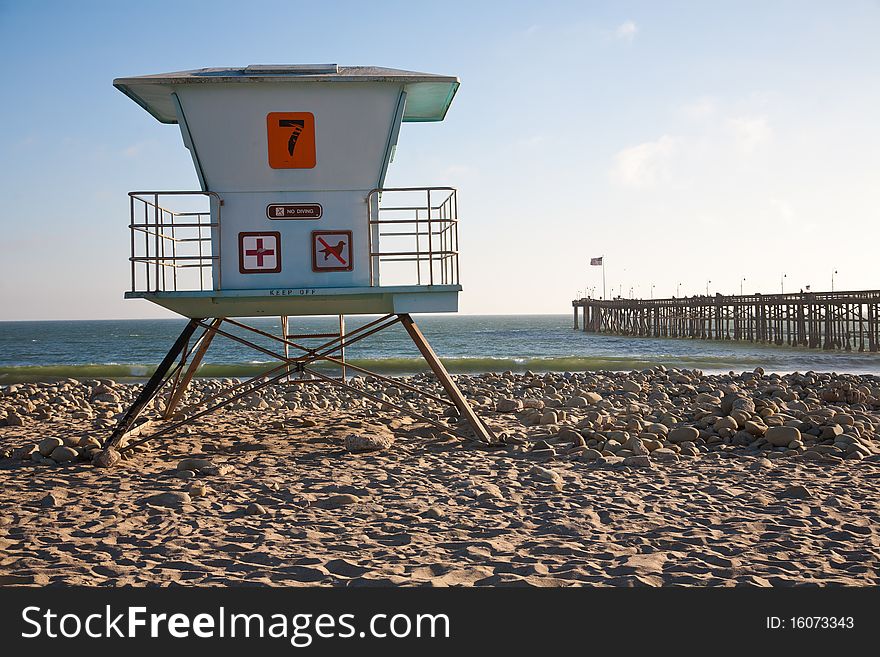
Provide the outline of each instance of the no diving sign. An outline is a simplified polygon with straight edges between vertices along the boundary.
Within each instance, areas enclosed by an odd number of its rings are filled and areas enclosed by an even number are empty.
[[[312,267],[314,272],[352,271],[353,267],[351,250],[352,238],[352,231],[312,231]]]

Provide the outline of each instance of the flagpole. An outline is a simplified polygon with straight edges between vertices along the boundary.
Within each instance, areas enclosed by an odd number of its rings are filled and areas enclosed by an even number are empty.
[[[603,300],[607,300],[606,291],[605,277],[605,273],[604,256],[602,256],[602,260],[603,280]]]

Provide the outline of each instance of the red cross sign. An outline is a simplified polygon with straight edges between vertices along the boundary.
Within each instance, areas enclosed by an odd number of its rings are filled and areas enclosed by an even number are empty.
[[[239,267],[240,273],[276,273],[281,271],[280,232],[241,232],[239,236]]]

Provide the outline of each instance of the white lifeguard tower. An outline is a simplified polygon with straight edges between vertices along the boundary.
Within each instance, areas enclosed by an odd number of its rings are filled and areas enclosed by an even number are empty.
[[[161,429],[149,439],[275,382],[322,381],[360,391],[346,383],[346,369],[384,378],[345,362],[345,347],[401,322],[447,392],[449,400],[482,440],[493,442],[492,433],[475,414],[411,318],[411,312],[456,312],[460,287],[458,276],[458,227],[456,190],[450,187],[383,188],[386,173],[394,155],[401,123],[443,121],[460,83],[455,77],[368,66],[345,67],[332,64],[214,68],[117,79],[113,85],[163,123],[176,123],[193,160],[201,190],[130,192],[131,286],[125,297],[147,299],[191,320],[106,443],[116,446],[151,400],[167,389],[164,418],[171,418],[214,337],[221,335],[277,358],[280,364],[238,386],[214,407],[181,411],[185,419]],[[327,334],[290,334],[288,318],[305,315],[339,315],[339,331]],[[282,336],[272,336],[235,318],[281,316]],[[361,326],[346,332],[345,315],[381,315]],[[276,341],[277,351],[240,337],[242,329]],[[310,367],[318,361],[338,365],[342,376],[332,377]],[[446,429],[436,418],[416,416]],[[224,323],[238,328],[235,334],[224,329]]]

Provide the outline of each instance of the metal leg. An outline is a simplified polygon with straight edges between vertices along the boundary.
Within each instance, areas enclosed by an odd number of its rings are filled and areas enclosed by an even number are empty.
[[[191,319],[175,342],[171,349],[159,365],[134,402],[117,425],[113,432],[103,444],[103,448],[114,447],[131,426],[143,410],[155,396],[162,384],[165,376],[171,368],[177,358],[186,346],[199,324],[199,320]]]
[[[409,314],[400,314],[398,317],[413,341],[427,362],[452,401],[461,414],[469,423],[479,439],[489,443],[494,443],[498,440],[491,431],[475,413],[464,396],[461,392],[424,336],[414,322]]]
[[[167,420],[172,416],[182,397],[201,363],[205,354],[213,340],[216,334],[216,330],[222,322],[222,318],[217,318],[211,323],[211,327],[207,329],[193,356],[189,366],[172,392],[163,414],[163,418]]]

